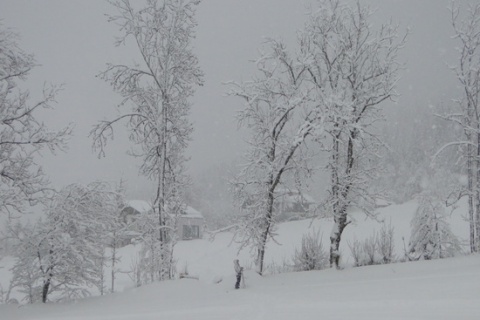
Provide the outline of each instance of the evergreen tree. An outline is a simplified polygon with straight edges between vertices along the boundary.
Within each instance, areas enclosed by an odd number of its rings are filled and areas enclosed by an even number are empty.
[[[426,260],[451,257],[460,252],[460,244],[458,239],[452,232],[446,218],[445,208],[438,198],[430,193],[423,193],[419,199],[419,205],[411,222],[412,233],[410,238],[408,255],[410,259],[416,260],[421,259]]]

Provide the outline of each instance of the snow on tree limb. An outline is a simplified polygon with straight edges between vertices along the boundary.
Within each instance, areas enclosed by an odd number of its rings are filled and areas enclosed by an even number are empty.
[[[135,145],[130,154],[141,159],[140,173],[155,182],[157,187],[153,206],[157,219],[156,227],[148,238],[151,242],[145,245],[145,254],[157,257],[150,261],[150,268],[157,268],[156,276],[151,274],[150,280],[172,278],[172,253],[174,242],[173,232],[174,224],[170,224],[169,220],[180,212],[184,202],[184,191],[189,182],[185,167],[187,159],[185,153],[193,128],[189,118],[191,104],[190,99],[193,95],[195,87],[203,84],[203,73],[198,65],[198,60],[193,51],[192,41],[195,36],[195,10],[200,1],[192,0],[147,0],[142,8],[137,8],[128,0],[113,0],[109,1],[117,10],[117,14],[109,17],[109,21],[118,25],[122,34],[115,43],[118,46],[128,41],[133,41],[141,57],[140,61],[132,65],[118,64],[109,64],[99,77],[109,83],[124,99],[118,107],[129,109],[115,119],[98,123],[90,133],[93,140],[93,148],[99,152],[99,156],[103,156],[105,146],[109,138],[113,138],[113,126],[121,121],[126,120],[130,141]]]
[[[43,98],[31,105],[28,90],[24,91],[20,90],[19,83],[27,78],[30,70],[36,66],[33,56],[26,53],[17,46],[17,35],[0,24],[0,162],[0,211],[4,213],[22,212],[27,204],[32,205],[52,195],[48,180],[39,165],[35,162],[35,158],[41,150],[47,149],[54,154],[58,151],[65,151],[73,128],[71,124],[57,131],[53,131],[37,119],[36,114],[44,109],[51,109],[55,102],[55,97],[62,88],[61,86],[44,87]]]

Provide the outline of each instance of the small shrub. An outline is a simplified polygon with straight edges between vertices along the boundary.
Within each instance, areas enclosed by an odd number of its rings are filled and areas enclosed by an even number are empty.
[[[375,242],[372,238],[368,238],[362,241],[360,241],[355,239],[353,244],[347,243],[351,251],[351,254],[354,260],[354,267],[358,267],[363,266],[378,264],[375,258]]]
[[[293,266],[286,258],[283,258],[283,261],[279,263],[272,261],[265,269],[267,274],[278,274],[292,272],[294,271]]]
[[[380,230],[379,234],[377,236],[377,249],[383,264],[387,264],[391,263],[395,260],[394,253],[394,239],[393,241],[394,234],[394,230],[390,223],[388,227],[384,224]]]
[[[365,254],[366,260],[366,265],[373,265],[378,264],[377,249],[377,237],[375,231],[372,236],[364,240],[363,246]]]
[[[141,275],[140,258],[138,254],[134,257],[132,257],[130,265],[130,271],[127,273],[129,277],[132,281],[134,283],[135,287],[139,287],[142,286]]]
[[[394,261],[394,246],[393,239],[394,231],[390,224],[388,228],[384,224],[379,233],[374,232],[370,237],[362,241],[354,240],[353,244],[348,244],[353,258],[355,267],[382,264],[388,264]]]
[[[323,248],[321,237],[318,231],[317,232],[313,232],[303,236],[302,241],[301,248],[296,250],[293,259],[293,271],[302,271],[319,270],[327,268],[329,265],[329,256]]]

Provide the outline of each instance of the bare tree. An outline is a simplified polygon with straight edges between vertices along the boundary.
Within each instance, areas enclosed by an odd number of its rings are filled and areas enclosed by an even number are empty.
[[[53,152],[66,150],[67,140],[72,130],[70,126],[57,131],[49,130],[45,124],[37,118],[37,114],[43,109],[51,109],[60,87],[44,88],[44,98],[31,105],[29,97],[29,91],[20,89],[20,83],[27,79],[29,72],[36,66],[33,56],[24,52],[17,44],[18,36],[0,24],[0,212],[7,213],[23,212],[27,204],[34,205],[43,198],[50,195],[49,183],[41,168],[35,161],[35,156],[42,150],[46,149]]]
[[[198,60],[192,50],[192,41],[196,24],[194,17],[196,5],[201,1],[195,0],[147,0],[145,6],[139,10],[135,9],[128,0],[109,1],[118,11],[118,15],[111,16],[109,20],[118,24],[123,34],[116,43],[117,47],[133,39],[142,61],[131,66],[109,64],[100,77],[109,83],[124,99],[120,106],[128,108],[126,112],[112,120],[100,122],[91,132],[94,147],[102,156],[108,138],[113,138],[113,126],[120,121],[126,121],[130,139],[137,147],[131,154],[142,159],[140,173],[156,182],[157,190],[154,203],[154,209],[158,217],[157,236],[160,252],[155,253],[166,263],[163,267],[159,266],[158,279],[171,278],[171,269],[169,265],[173,248],[167,221],[169,217],[175,216],[182,205],[184,189],[188,181],[185,171],[185,152],[192,130],[192,126],[188,119],[191,106],[189,100],[194,95],[194,86],[203,84],[203,75],[198,65]]]
[[[455,101],[458,108],[442,117],[457,124],[463,129],[465,140],[451,142],[440,148],[435,157],[445,149],[452,146],[461,148],[463,159],[465,163],[467,177],[468,181],[467,188],[459,193],[458,199],[464,195],[468,195],[468,216],[470,224],[470,252],[476,252],[480,250],[480,4],[468,6],[466,16],[461,16],[459,7],[452,1],[451,12],[451,20],[455,35],[460,44],[458,48],[459,59],[458,65],[451,67],[461,85],[463,93],[461,98]]]
[[[339,267],[339,246],[343,230],[348,224],[348,209],[352,206],[357,206],[369,215],[373,215],[374,196],[370,183],[379,171],[371,160],[380,150],[382,143],[375,131],[375,123],[383,119],[381,103],[396,96],[395,88],[401,66],[398,61],[398,53],[405,43],[405,37],[399,37],[398,26],[390,22],[381,26],[377,31],[368,23],[373,13],[370,9],[361,5],[358,0],[354,6],[342,4],[340,0],[321,0],[317,9],[311,11],[301,39],[301,50],[306,56],[305,60],[310,81],[316,89],[314,95],[316,104],[325,117],[326,129],[330,143],[322,143],[322,149],[328,152],[330,158],[327,168],[331,176],[331,185],[327,209],[332,212],[335,223],[331,233],[330,264]]]
[[[260,76],[254,77],[252,81],[241,83],[233,83],[230,94],[242,98],[245,102],[245,108],[238,113],[239,123],[251,130],[251,137],[248,142],[249,148],[245,158],[246,162],[237,178],[233,181],[234,191],[237,205],[242,212],[240,233],[242,246],[253,244],[256,249],[256,264],[258,273],[262,275],[265,252],[267,240],[274,237],[276,199],[279,195],[277,191],[281,185],[286,185],[287,181],[286,177],[302,170],[305,159],[301,155],[301,147],[307,138],[315,129],[312,125],[315,116],[307,108],[309,101],[308,87],[302,86],[306,69],[300,62],[289,56],[284,45],[279,41],[268,40],[269,51],[260,58],[256,63]]]

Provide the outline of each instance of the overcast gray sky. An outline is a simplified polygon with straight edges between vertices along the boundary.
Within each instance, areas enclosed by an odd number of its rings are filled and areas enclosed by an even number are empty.
[[[5,25],[21,35],[20,46],[26,51],[34,54],[40,66],[33,71],[26,85],[32,92],[32,100],[39,97],[44,83],[64,84],[64,89],[58,96],[56,109],[45,115],[46,122],[57,128],[71,122],[76,124],[75,135],[72,139],[68,153],[52,157],[46,154],[41,161],[54,184],[59,187],[75,182],[87,183],[97,179],[116,181],[123,177],[128,183],[129,198],[150,199],[149,188],[150,183],[137,175],[138,163],[126,154],[129,144],[121,127],[117,127],[117,139],[108,146],[106,158],[99,159],[92,152],[88,134],[93,124],[104,118],[110,118],[116,114],[115,105],[120,99],[107,84],[95,77],[105,66],[107,62],[134,62],[136,53],[132,48],[114,47],[114,37],[119,34],[116,26],[107,22],[106,13],[112,13],[112,7],[104,0],[0,0],[0,17]],[[256,58],[264,37],[280,37],[293,47],[296,32],[303,24],[307,1],[299,0],[203,0],[197,11],[198,28],[195,46],[206,81],[193,100],[192,117],[195,129],[189,151],[191,157],[190,166],[193,176],[213,165],[238,159],[244,147],[234,119],[235,111],[242,106],[238,100],[225,97],[226,88],[222,83],[231,80],[247,80],[253,72],[253,67],[249,60]],[[449,0],[372,0],[364,2],[378,8],[374,23],[391,19],[412,30],[403,58],[407,65],[398,89],[401,96],[396,107],[407,111],[414,116],[415,109],[452,98],[456,84],[453,76],[446,66],[446,62],[454,62],[455,55],[448,10]]]

